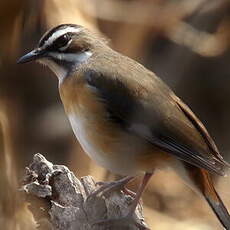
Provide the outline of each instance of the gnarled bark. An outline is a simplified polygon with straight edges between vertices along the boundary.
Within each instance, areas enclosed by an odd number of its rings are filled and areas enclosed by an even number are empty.
[[[108,194],[101,196],[94,196],[87,200],[88,195],[92,193],[96,188],[96,184],[92,176],[87,176],[83,177],[79,180],[75,176],[66,166],[60,165],[54,165],[45,159],[45,157],[40,154],[35,154],[32,162],[26,170],[26,174],[24,180],[24,185],[22,189],[25,193],[26,197],[30,204],[30,209],[33,214],[35,219],[39,225],[39,229],[72,230],[83,230],[126,229],[135,230],[139,228],[135,225],[135,221],[143,223],[142,207],[139,205],[133,218],[128,221],[115,221],[109,224],[108,223],[96,224],[96,222],[106,219],[114,219],[122,217],[128,212],[130,203],[132,202],[132,198],[124,194],[120,191],[113,191]]]

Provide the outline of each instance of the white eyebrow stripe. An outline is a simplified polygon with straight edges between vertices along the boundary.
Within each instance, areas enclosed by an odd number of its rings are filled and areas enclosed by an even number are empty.
[[[59,37],[69,32],[77,33],[81,31],[82,29],[83,28],[68,27],[66,28],[65,28],[61,30],[59,30],[53,33],[53,35],[46,41],[45,42],[43,46],[43,48],[45,48],[50,45]]]

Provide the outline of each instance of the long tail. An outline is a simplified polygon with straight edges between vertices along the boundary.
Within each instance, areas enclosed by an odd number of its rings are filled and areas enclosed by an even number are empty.
[[[188,166],[187,169],[189,168],[188,173],[189,171],[189,176],[195,184],[200,193],[204,196],[208,203],[219,220],[223,226],[226,230],[230,230],[230,216],[224,204],[214,188],[211,178],[209,174],[206,170],[197,168],[192,166]]]
[[[207,191],[205,191],[203,195],[214,212],[219,220],[222,224],[226,230],[230,230],[230,216],[224,204],[219,196],[216,191],[214,187],[210,177],[208,173],[206,171],[206,175],[204,172],[204,176],[206,177],[206,185]]]

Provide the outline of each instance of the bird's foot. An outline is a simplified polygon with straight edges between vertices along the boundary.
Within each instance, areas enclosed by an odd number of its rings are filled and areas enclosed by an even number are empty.
[[[128,189],[124,186],[122,189],[122,191],[123,191],[125,195],[129,195],[130,196],[134,199],[136,197],[136,193]]]
[[[132,197],[133,198],[135,198],[136,194],[136,193],[132,191],[125,187],[125,186],[131,179],[127,182],[126,180],[124,181],[120,181],[123,179],[113,182],[97,182],[96,185],[101,186],[97,191],[96,189],[97,194],[96,195],[100,193],[100,192],[105,193],[116,190],[120,190],[126,195],[128,195]]]
[[[126,216],[118,218],[114,218],[102,220],[98,221],[93,223],[93,225],[100,225],[105,224],[109,226],[113,226],[122,227],[126,225],[126,222],[128,226],[129,225],[133,223],[134,220],[134,225],[140,230],[150,230],[146,225],[139,220],[139,221],[134,219],[132,215],[129,214]]]
[[[125,186],[128,182],[134,178],[133,176],[128,176],[119,180],[110,182],[98,182],[95,184],[101,186],[101,187],[95,190],[95,191],[88,195],[87,200],[98,195],[98,194],[105,195],[110,192],[113,191],[117,190],[121,190],[127,195],[129,195],[133,197],[133,198],[135,197],[135,193],[130,190],[128,190]]]

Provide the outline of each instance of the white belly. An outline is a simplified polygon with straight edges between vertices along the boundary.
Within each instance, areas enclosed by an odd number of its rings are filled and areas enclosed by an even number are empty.
[[[72,127],[74,133],[83,149],[87,155],[101,166],[107,169],[116,173],[125,175],[136,174],[138,170],[136,169],[135,164],[134,155],[135,157],[135,147],[133,143],[133,151],[130,144],[126,144],[125,140],[120,143],[116,141],[107,144],[109,147],[106,153],[90,138],[90,133],[91,135],[94,131],[94,135],[98,135],[99,137],[103,139],[103,136],[95,130],[92,130],[92,126],[90,126],[89,120],[84,119],[84,117],[80,117],[73,114],[69,114],[68,117]],[[125,143],[125,145],[122,144]]]
[[[99,163],[104,160],[100,157],[100,153],[98,153],[97,148],[95,145],[88,140],[88,136],[86,132],[87,131],[85,125],[86,127],[85,122],[86,122],[84,118],[79,117],[72,114],[71,113],[68,117],[72,127],[73,131],[79,142],[84,151],[93,159]]]

